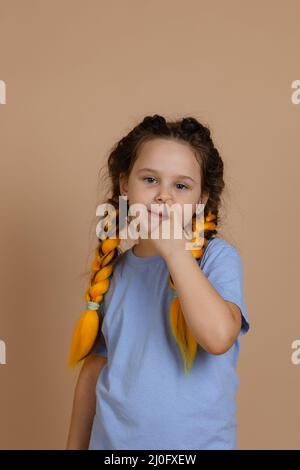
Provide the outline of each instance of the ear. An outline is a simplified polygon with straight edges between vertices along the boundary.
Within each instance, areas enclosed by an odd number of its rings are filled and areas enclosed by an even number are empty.
[[[128,180],[126,176],[122,174],[119,177],[119,181],[120,193],[122,196],[126,196],[128,192]]]

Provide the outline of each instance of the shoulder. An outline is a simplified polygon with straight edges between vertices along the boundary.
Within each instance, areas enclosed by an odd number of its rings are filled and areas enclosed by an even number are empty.
[[[205,248],[204,253],[201,259],[200,264],[201,268],[207,265],[222,263],[223,264],[226,260],[227,265],[233,262],[241,264],[241,256],[238,249],[232,244],[224,238],[220,236],[215,237],[210,239],[207,244]]]
[[[117,251],[118,255],[112,260],[113,271],[112,276],[113,279],[119,278],[121,274],[123,267],[125,258],[125,254],[122,250],[118,249]]]
[[[121,286],[122,282],[122,273],[124,262],[124,253],[118,249],[118,255],[111,260],[112,268],[112,272],[109,278],[109,287],[104,296],[103,301],[101,305],[101,310],[104,315],[105,311],[116,291]]]
[[[249,329],[248,315],[244,297],[244,275],[242,259],[238,249],[232,244],[221,237],[217,237],[209,240],[205,248],[203,256],[201,260],[200,267],[203,272],[214,287],[228,304],[234,315],[238,319],[241,311],[242,315],[242,320],[241,335],[245,334]]]
[[[114,284],[119,283],[123,278],[123,280],[129,276],[130,276],[130,270],[127,269],[129,263],[128,261],[129,249],[123,250],[119,247],[117,251],[117,256],[112,260],[113,270],[113,271],[111,279],[113,285]]]

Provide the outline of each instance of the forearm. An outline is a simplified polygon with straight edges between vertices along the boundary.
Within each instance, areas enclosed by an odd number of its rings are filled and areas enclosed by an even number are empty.
[[[96,402],[96,383],[99,375],[106,362],[105,358],[93,356],[88,356],[81,369],[79,375],[75,389],[73,403],[71,420],[66,448],[68,450],[84,450],[88,448],[93,420],[95,414]]]
[[[199,267],[198,261],[194,258],[191,250],[183,250],[185,251],[173,254],[165,259],[167,265],[173,281],[175,285],[178,297],[185,320],[193,335],[197,342],[207,351],[214,354],[221,354],[230,348],[236,338],[237,328],[236,323],[228,306],[222,297],[213,286]]]

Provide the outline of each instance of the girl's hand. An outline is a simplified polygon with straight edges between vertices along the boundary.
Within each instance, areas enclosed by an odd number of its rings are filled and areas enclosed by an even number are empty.
[[[177,252],[187,251],[186,244],[188,242],[193,238],[183,229],[183,223],[181,220],[180,213],[175,204],[172,208],[172,203],[170,199],[166,201],[166,208],[168,215],[167,217],[161,218],[157,216],[149,214],[153,221],[152,226],[152,233],[151,230],[151,220],[148,220],[148,243],[152,245],[159,254],[162,257],[166,258]],[[159,238],[153,238],[154,233]]]

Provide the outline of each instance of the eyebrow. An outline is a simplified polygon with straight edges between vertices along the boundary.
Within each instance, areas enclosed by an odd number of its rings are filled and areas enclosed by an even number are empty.
[[[189,176],[185,175],[181,175],[183,174],[179,175],[175,175],[176,178],[181,178],[188,179],[197,184],[195,180]],[[148,168],[143,168],[139,170],[138,171],[138,172],[147,171],[154,173],[158,173],[158,171],[154,169]]]

